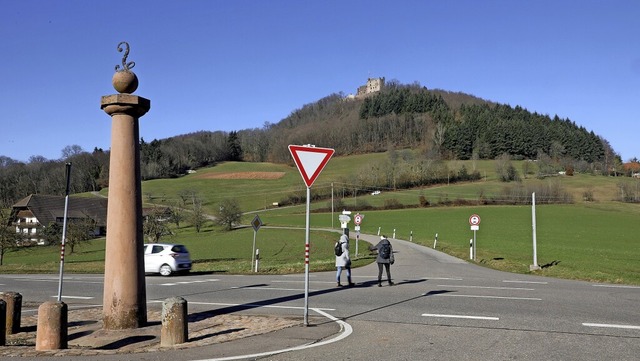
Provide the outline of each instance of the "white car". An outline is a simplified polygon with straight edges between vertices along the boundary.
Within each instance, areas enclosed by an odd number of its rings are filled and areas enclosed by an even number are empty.
[[[191,270],[192,264],[189,253],[185,246],[180,244],[169,244],[156,243],[152,244],[144,244],[144,255],[145,273],[159,273],[163,276],[169,276],[175,272],[183,272],[185,273]]]

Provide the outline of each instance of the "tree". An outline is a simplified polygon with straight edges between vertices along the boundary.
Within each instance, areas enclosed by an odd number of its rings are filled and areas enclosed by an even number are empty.
[[[158,207],[154,207],[145,218],[143,222],[143,234],[148,238],[150,243],[158,243],[162,236],[168,235],[172,234],[166,218],[165,220],[165,210]]]
[[[241,161],[242,159],[243,153],[238,136],[238,133],[235,131],[230,131],[227,142],[228,150],[228,160],[233,161]]]
[[[93,238],[93,233],[95,229],[96,225],[95,221],[88,217],[80,219],[74,219],[67,222],[67,227],[65,244],[69,247],[71,255],[73,253],[76,247]]]
[[[202,201],[198,198],[194,196],[193,203],[193,210],[191,216],[191,222],[195,229],[199,233],[201,229],[204,225],[206,218],[202,208]]]
[[[240,209],[239,202],[235,199],[224,199],[219,205],[215,213],[216,219],[216,223],[223,227],[227,230],[231,230],[235,224],[239,223],[242,217],[242,213]]]
[[[506,153],[504,153],[496,159],[496,172],[500,180],[504,182],[519,181],[520,179],[516,169],[513,165],[510,156]]]
[[[16,232],[14,228],[10,226],[10,218],[9,214],[4,214],[0,209],[0,266],[3,265],[3,260],[5,254],[19,245],[23,239],[22,234]]]

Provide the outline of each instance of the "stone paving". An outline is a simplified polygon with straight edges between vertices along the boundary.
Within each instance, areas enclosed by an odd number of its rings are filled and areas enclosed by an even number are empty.
[[[209,345],[267,333],[290,327],[302,325],[302,320],[298,318],[228,314],[217,314],[213,311],[188,314],[188,342],[170,347],[160,346],[161,319],[161,307],[147,310],[148,325],[137,329],[110,331],[102,329],[102,307],[92,307],[92,308],[68,310],[68,348],[63,350],[35,351],[36,337],[37,315],[23,317],[21,321],[21,332],[13,335],[7,335],[6,346],[0,346],[0,357],[24,356],[28,357],[47,356],[77,356],[106,355],[126,353],[155,352],[188,348]]]

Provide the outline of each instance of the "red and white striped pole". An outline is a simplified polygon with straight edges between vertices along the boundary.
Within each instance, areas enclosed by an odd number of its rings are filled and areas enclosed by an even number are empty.
[[[61,245],[60,261],[59,282],[57,302],[61,302],[62,292],[62,285],[64,264],[65,246],[67,223],[67,219],[68,205],[70,189],[70,182],[71,162],[66,163],[66,191],[64,211],[63,220],[63,225]]]
[[[308,309],[309,287],[309,258],[310,218],[310,187],[307,187],[306,200],[306,217],[305,240],[305,286],[304,309],[304,326],[308,326]]]

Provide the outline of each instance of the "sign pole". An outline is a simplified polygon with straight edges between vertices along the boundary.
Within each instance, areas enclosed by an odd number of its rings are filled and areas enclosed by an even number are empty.
[[[476,261],[476,253],[477,249],[476,238],[476,230],[474,230],[473,241],[473,260]]]
[[[540,268],[538,264],[537,255],[537,247],[536,224],[536,212],[535,197],[535,193],[536,192],[532,193],[532,221],[533,243],[533,263],[530,267],[530,271],[539,270]]]
[[[62,293],[63,278],[64,268],[65,246],[67,223],[67,219],[68,207],[70,188],[70,184],[71,162],[66,163],[66,192],[64,209],[63,222],[62,236],[61,243],[60,262],[59,273],[59,283],[57,301],[61,303]]]
[[[308,326],[308,309],[309,287],[309,245],[310,223],[310,187],[307,187],[306,200],[306,216],[305,239],[305,284],[304,307],[304,326]]]
[[[256,239],[257,231],[254,229],[253,245],[251,259],[251,267],[249,268],[254,268],[255,253],[256,245]]]
[[[310,219],[310,188],[335,151],[334,149],[326,148],[320,148],[313,145],[300,146],[296,145],[289,145],[288,148],[301,175],[307,187],[306,200],[306,215],[305,238],[305,289],[304,294],[304,326],[308,326],[309,280],[309,255],[310,251],[309,247]]]

